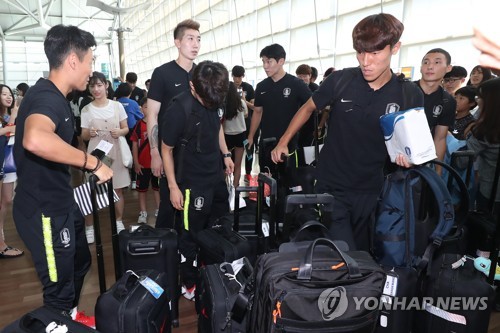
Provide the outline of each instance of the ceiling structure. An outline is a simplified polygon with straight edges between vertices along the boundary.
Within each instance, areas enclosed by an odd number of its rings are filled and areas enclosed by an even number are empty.
[[[142,9],[150,1],[145,1],[143,5],[137,5],[130,8],[120,8],[120,1],[105,0],[0,0],[0,38],[9,41],[43,41],[47,31],[51,27],[58,24],[73,25],[92,33],[99,43],[111,42],[114,32],[119,26],[120,16],[132,14],[134,11]]]

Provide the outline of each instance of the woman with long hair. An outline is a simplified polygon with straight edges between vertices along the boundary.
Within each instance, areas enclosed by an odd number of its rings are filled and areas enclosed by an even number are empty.
[[[238,186],[240,180],[243,154],[244,150],[243,143],[245,136],[246,127],[245,122],[245,118],[248,114],[248,110],[245,102],[242,96],[238,92],[233,82],[229,82],[229,90],[226,98],[223,128],[227,147],[232,153],[232,157],[234,164],[234,187]]]
[[[13,197],[14,185],[17,178],[15,172],[4,174],[3,166],[5,157],[5,148],[10,136],[14,134],[15,130],[14,122],[17,115],[17,107],[15,103],[14,95],[10,87],[0,83],[0,120],[1,124],[0,133],[0,161],[1,159],[0,183],[0,259],[17,257],[25,253],[21,250],[8,246],[5,242],[3,227],[6,219],[8,208],[12,203]]]
[[[108,99],[107,94],[108,84],[104,74],[95,71],[89,81],[89,88],[94,100],[82,109],[81,116],[82,138],[89,141],[87,152],[91,153],[102,140],[109,142],[113,145],[110,151],[106,156],[104,163],[111,164],[110,166],[113,171],[113,186],[120,200],[116,204],[115,202],[117,231],[119,232],[124,229],[122,218],[123,218],[124,203],[123,188],[130,186],[130,179],[129,170],[125,167],[123,163],[119,146],[119,137],[128,135],[127,115],[123,107],[119,102]],[[94,238],[94,231],[91,218],[86,218],[86,233],[88,242],[93,244]]]
[[[495,173],[496,166],[499,160],[500,136],[500,93],[500,78],[496,78],[484,82],[479,85],[477,92],[478,103],[480,108],[480,113],[477,121],[472,129],[472,135],[468,138],[467,143],[468,148],[474,151],[477,157],[479,180],[479,188],[476,197],[476,209],[486,211],[490,209],[489,204]],[[495,201],[494,211],[498,211],[500,200],[500,188],[497,186]]]
[[[469,81],[467,83],[468,86],[471,86],[475,88],[479,87],[480,84],[492,78],[492,74],[491,69],[478,65],[471,70]]]

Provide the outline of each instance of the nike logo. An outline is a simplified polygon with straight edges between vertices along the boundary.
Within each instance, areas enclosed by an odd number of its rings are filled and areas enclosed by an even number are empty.
[[[353,102],[351,101],[353,100],[346,100],[342,98],[341,101],[343,103]]]
[[[262,95],[266,93],[266,91],[262,92],[260,94]]]
[[[180,86],[182,84],[180,83],[176,83],[175,86],[176,87]]]
[[[65,121],[67,121],[71,118],[67,117],[69,118],[65,118]]]

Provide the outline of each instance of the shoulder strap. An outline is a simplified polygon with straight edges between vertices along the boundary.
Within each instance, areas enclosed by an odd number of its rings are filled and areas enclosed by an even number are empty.
[[[193,108],[193,104],[191,96],[190,98],[173,99],[180,103],[185,114],[186,118],[185,126],[179,143],[177,147],[176,160],[177,161],[175,171],[177,183],[182,183],[183,173],[184,156],[186,147],[189,142],[196,132],[198,132],[197,139],[196,147],[196,151],[199,152],[201,151],[200,146],[200,138],[201,131],[200,129],[201,123],[199,120],[200,116]]]

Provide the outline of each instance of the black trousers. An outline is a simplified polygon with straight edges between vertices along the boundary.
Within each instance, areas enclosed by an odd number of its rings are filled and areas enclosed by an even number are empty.
[[[182,283],[189,288],[196,283],[198,274],[197,265],[197,261],[198,247],[196,241],[196,234],[202,230],[212,225],[215,220],[229,212],[228,193],[226,182],[222,180],[212,187],[202,188],[183,188],[184,198],[184,211],[176,213],[176,220],[181,227],[179,238],[179,250],[185,261],[181,262],[180,269]]]
[[[350,250],[358,250],[369,251],[371,242],[371,227],[374,223],[376,206],[378,199],[378,193],[364,193],[348,191],[334,190],[318,182],[316,185],[316,193],[331,193],[335,198],[330,228],[330,235],[332,239],[345,241],[349,246]]]
[[[85,221],[76,203],[67,214],[59,216],[44,216],[40,210],[31,216],[25,216],[22,210],[14,205],[13,214],[16,228],[21,238],[32,255],[36,270],[43,287],[43,299],[44,305],[53,308],[68,311],[78,305],[79,299],[85,276],[91,266],[91,256],[85,235]]]
[[[160,202],[158,214],[156,221],[155,228],[170,228],[179,231],[175,223],[175,210],[171,203],[170,198],[170,193],[167,180],[165,176],[159,177],[159,184]]]

